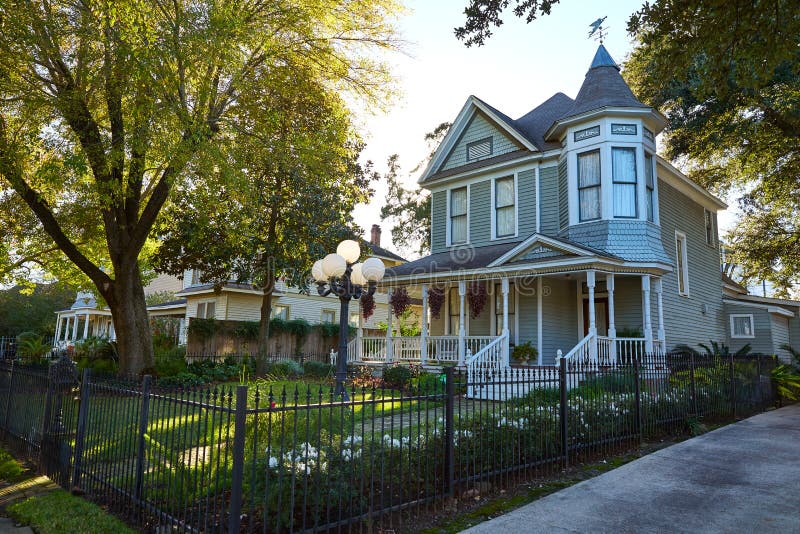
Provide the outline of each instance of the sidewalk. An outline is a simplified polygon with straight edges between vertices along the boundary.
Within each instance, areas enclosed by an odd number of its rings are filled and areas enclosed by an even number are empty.
[[[35,476],[17,483],[0,488],[0,513],[4,513],[5,509],[12,504],[25,500],[30,497],[41,495],[59,489],[59,486],[44,476]],[[27,526],[19,527],[15,527],[12,519],[5,517],[0,517],[0,534],[10,533],[17,534],[32,534],[33,531]]]
[[[800,532],[800,403],[759,415],[661,450],[602,475],[557,492],[509,513],[464,531],[471,534],[506,532],[699,532],[707,533],[740,532]]]

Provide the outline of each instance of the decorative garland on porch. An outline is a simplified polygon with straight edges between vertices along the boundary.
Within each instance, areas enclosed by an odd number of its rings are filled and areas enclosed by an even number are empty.
[[[375,303],[374,296],[366,293],[361,296],[359,300],[361,309],[362,317],[366,320],[373,315],[375,308]]]
[[[430,312],[432,317],[438,319],[445,300],[445,295],[444,290],[440,287],[431,287],[428,292],[428,301]]]
[[[395,316],[398,317],[402,315],[411,303],[411,300],[405,287],[400,287],[393,290],[390,300],[390,304],[392,307],[392,311]]]
[[[487,301],[487,292],[485,283],[481,282],[471,282],[468,287],[468,296],[470,311],[470,317],[473,319],[477,318],[481,313],[485,306]]]

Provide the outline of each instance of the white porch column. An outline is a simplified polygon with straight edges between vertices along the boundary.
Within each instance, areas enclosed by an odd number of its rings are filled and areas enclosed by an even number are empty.
[[[588,303],[589,323],[589,334],[594,335],[595,337],[595,341],[589,345],[590,358],[593,360],[597,360],[597,335],[595,307],[595,270],[590,270],[586,272],[589,301]]]
[[[64,319],[65,323],[63,335],[63,341],[65,341],[66,342],[69,338],[70,329],[71,329],[70,317],[65,317]]]
[[[537,286],[536,290],[537,298],[537,343],[538,359],[537,363],[540,367],[543,363],[543,327],[542,323],[543,319],[542,294],[543,289],[542,276],[537,277]],[[537,175],[538,177],[538,170]]]
[[[78,314],[74,315],[72,319],[73,319],[72,337],[71,339],[73,342],[77,340],[78,330]]]
[[[83,333],[83,339],[85,339],[88,337],[89,329],[90,315],[87,313],[85,316],[85,321]]]
[[[420,340],[420,364],[423,365],[427,363],[428,347],[427,348],[428,328],[428,285],[423,283],[421,287],[422,301],[422,320]]]
[[[502,335],[504,335],[506,340],[503,346],[503,355],[506,367],[510,365],[510,339],[509,341],[510,330],[508,326],[509,315],[508,311],[509,301],[509,280],[505,276],[501,281],[501,290],[503,297],[503,322]]]
[[[651,318],[650,279],[650,275],[642,275],[643,306],[645,345],[645,351],[650,354],[653,350],[653,340]]]
[[[606,284],[608,295],[608,336],[611,340],[609,349],[612,361],[616,360],[616,341],[615,314],[614,301],[615,279],[614,274],[606,274]]]
[[[62,328],[62,316],[59,314],[57,317],[57,322],[56,329],[54,337],[54,341],[53,346],[57,345],[58,341],[59,341]]]
[[[458,291],[459,295],[459,317],[458,348],[459,352],[458,357],[458,366],[465,366],[465,360],[466,349],[465,342],[465,307],[466,285],[466,281],[459,281]]]
[[[116,340],[115,328],[114,326],[113,317],[110,325],[109,334],[109,339],[112,340]],[[184,343],[186,343],[186,328],[183,329],[184,335],[183,333],[184,339]],[[185,322],[184,325],[185,327]]]
[[[179,330],[178,341],[179,345],[186,345],[186,320],[184,316],[179,319]],[[110,339],[113,328],[113,320],[109,327],[107,335]]]
[[[662,277],[657,277],[654,282],[654,290],[656,294],[658,315],[658,322],[657,339],[662,343],[662,350],[665,348],[665,336],[662,295],[663,290]]]
[[[386,350],[386,363],[393,361],[394,351],[392,316],[392,308],[391,304],[392,290],[390,287],[387,292],[387,303],[388,301],[387,317]]]

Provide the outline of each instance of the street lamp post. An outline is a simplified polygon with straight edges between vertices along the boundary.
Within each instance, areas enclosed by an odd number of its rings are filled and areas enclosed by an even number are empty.
[[[347,356],[349,308],[350,299],[359,299],[364,295],[374,295],[377,284],[383,277],[385,268],[381,260],[372,257],[361,263],[356,263],[361,255],[359,244],[352,240],[345,240],[338,245],[336,253],[328,254],[324,259],[316,261],[312,267],[312,276],[316,282],[319,295],[324,296],[335,294],[340,301],[339,336],[339,349],[337,359],[335,396],[341,396],[344,401],[348,400],[347,389],[345,384],[347,377]]]

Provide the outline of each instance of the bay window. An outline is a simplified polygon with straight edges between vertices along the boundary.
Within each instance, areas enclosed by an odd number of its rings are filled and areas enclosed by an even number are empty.
[[[653,157],[651,154],[645,153],[645,178],[646,192],[647,214],[647,220],[654,223],[654,189],[655,183],[654,178]]]
[[[612,168],[614,207],[614,217],[625,218],[635,218],[637,215],[636,198],[636,152],[635,148],[630,148],[612,147]]]
[[[495,232],[497,238],[512,236],[516,233],[515,224],[515,193],[514,176],[495,180]]]
[[[465,243],[467,240],[467,187],[452,190],[450,194],[450,240],[451,244]]]
[[[601,216],[601,183],[600,150],[589,151],[578,155],[578,180],[579,202],[579,217],[581,222],[599,219]]]

